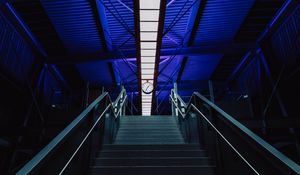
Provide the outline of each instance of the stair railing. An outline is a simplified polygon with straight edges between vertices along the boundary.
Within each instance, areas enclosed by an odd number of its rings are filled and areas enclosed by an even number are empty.
[[[104,92],[95,100],[64,129],[55,137],[26,164],[16,173],[17,175],[30,174],[70,174],[74,175],[81,174],[87,174],[89,166],[92,160],[91,158],[95,157],[97,153],[101,148],[104,143],[110,143],[113,141],[119,125],[119,117],[125,115],[125,107],[127,98],[126,91],[122,86],[122,89],[116,100],[113,103],[108,93]]]
[[[175,88],[171,90],[170,99],[172,103],[172,113],[177,117],[179,126],[184,138],[187,143],[201,143],[208,151],[209,155],[213,160],[217,167],[217,174],[227,175],[238,174],[251,174],[274,175],[283,175],[300,174],[300,166],[279,151],[241,123],[199,93],[194,92],[190,99],[190,101],[186,104],[177,93],[177,89],[175,84]]]

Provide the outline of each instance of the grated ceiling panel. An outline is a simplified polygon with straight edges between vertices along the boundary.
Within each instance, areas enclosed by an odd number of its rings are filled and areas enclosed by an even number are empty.
[[[103,0],[102,3],[104,7],[108,25],[108,30],[106,30],[113,45],[113,48],[117,48],[121,46],[122,45],[121,49],[129,48],[130,49],[135,49],[135,39],[132,35],[134,32],[134,20],[133,5],[133,1],[131,0]]]
[[[249,10],[252,6],[255,0],[207,0],[207,2],[195,37],[194,45],[201,45],[209,43],[232,41],[234,37],[248,13]]]
[[[175,24],[173,23],[179,19],[180,19],[171,29],[164,37],[162,43],[162,48],[174,48],[178,47],[181,43],[184,37],[187,36],[186,33],[188,30],[188,25],[191,12],[193,5],[194,0],[178,0],[176,1],[171,1],[170,5],[167,6],[166,10],[164,26],[164,31],[168,30],[169,26]]]
[[[86,0],[42,0],[43,6],[47,12],[50,19],[63,42],[69,53],[93,53],[102,51],[101,39],[99,36],[98,30],[90,1]]]

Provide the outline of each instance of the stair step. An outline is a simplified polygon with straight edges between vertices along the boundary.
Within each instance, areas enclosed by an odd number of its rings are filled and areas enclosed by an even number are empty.
[[[155,131],[159,132],[164,131],[168,132],[168,131],[170,132],[175,131],[179,131],[177,127],[176,129],[175,127],[173,128],[138,128],[140,129],[134,128],[119,128],[118,130],[119,132],[126,131],[137,131],[135,132],[144,131],[144,132],[151,131]]]
[[[184,174],[213,175],[215,167],[212,162],[211,158],[207,156],[207,152],[201,148],[200,144],[186,144],[178,127],[176,119],[170,116],[154,116],[149,117],[135,116],[129,117],[121,117],[120,124],[117,135],[113,144],[109,144],[103,145],[102,149],[93,160],[94,161],[93,166],[90,167],[90,174],[119,175],[119,174],[126,175],[138,174],[147,175],[175,175]]]
[[[122,116],[122,118],[147,118],[145,119],[154,118],[175,118],[171,115],[154,115],[148,116],[134,115],[136,116],[129,115],[125,115],[127,116]]]
[[[130,133],[121,133],[123,134],[118,134],[117,138],[131,137],[142,138],[146,137],[149,138],[147,137],[158,138],[182,138],[182,135],[180,133],[166,134],[150,133],[136,133],[138,134]]]
[[[157,123],[176,123],[177,121],[178,120],[174,118],[162,119],[125,119],[121,118],[120,121],[120,122],[131,123],[143,123],[147,122],[152,123],[150,122]]]
[[[117,140],[116,139],[115,144],[128,144],[130,145],[135,144],[139,145],[138,144],[142,145],[157,144],[182,144],[185,142],[182,140],[155,140],[151,139],[151,140],[149,139],[141,141],[142,140],[135,140],[131,139],[133,140]]]
[[[200,175],[213,175],[214,173],[214,166],[93,166],[92,165],[90,174],[97,174],[112,175],[116,174],[117,175],[121,174],[124,175],[131,175],[135,174],[146,175],[171,175],[187,174],[191,175],[195,174]]]
[[[172,142],[171,141],[165,142],[156,141],[148,142],[142,142],[144,143],[136,142],[125,142],[121,141],[123,142],[117,142],[114,144],[127,145],[133,145],[133,144],[137,145],[141,144],[139,145],[147,145],[151,144],[156,145],[173,144],[182,144],[185,142],[178,142],[180,141]]]
[[[198,144],[185,144],[171,145],[165,144],[167,145],[150,145],[152,144],[146,145],[120,145],[110,144],[106,144],[101,148],[104,150],[149,150],[153,149],[158,150],[196,150],[201,149],[201,146]]]
[[[178,127],[176,126],[120,126],[119,130],[120,128],[120,130],[125,129],[173,129],[178,130]]]
[[[166,121],[176,121],[177,119],[172,117],[158,118],[160,117],[152,118],[139,117],[133,118],[126,118],[122,117],[121,116],[120,121],[132,121],[136,122],[143,121],[163,121],[161,122]]]
[[[170,132],[164,132],[162,133],[161,130],[148,130],[150,129],[146,130],[145,131],[144,133],[158,134],[172,134],[176,133],[178,134],[182,133],[178,130],[174,130],[174,129],[168,131]],[[137,134],[142,133],[139,131],[143,131],[143,129],[139,130],[127,129],[129,130],[118,130],[118,134],[128,133]]]
[[[115,140],[116,142],[119,141],[125,140],[128,141],[147,141],[151,140],[162,141],[166,140],[171,141],[176,140],[183,141],[183,138],[180,136],[171,137],[157,136],[158,137],[149,136],[133,137],[127,137],[129,136],[125,137],[117,136]]]
[[[206,151],[204,150],[142,150],[144,151],[138,150],[102,150],[98,155],[98,157],[104,158],[107,157],[131,157],[205,157],[206,155]]]
[[[123,125],[176,125],[177,127],[177,122],[175,121],[154,121],[156,122],[152,121],[136,122],[132,121],[128,122],[130,121],[120,121],[120,124]]]
[[[120,127],[134,127],[149,126],[153,126],[168,127],[177,127],[177,124],[175,123],[120,123]]]
[[[105,158],[99,157],[94,159],[94,165],[97,166],[133,166],[131,165],[138,166],[171,166],[198,165],[203,165],[201,166],[207,165],[207,166],[212,164],[212,162],[211,158],[207,157],[129,157],[131,158],[124,157],[126,158],[119,157]]]

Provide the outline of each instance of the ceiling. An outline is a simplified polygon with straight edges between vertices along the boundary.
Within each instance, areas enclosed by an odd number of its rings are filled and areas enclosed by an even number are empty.
[[[12,0],[12,6],[33,34],[47,54],[49,63],[57,65],[61,71],[67,68],[77,71],[80,81],[90,82],[93,86],[103,86],[109,89],[121,84],[125,85],[129,92],[138,92],[136,52],[135,23],[134,11],[136,11],[133,0],[29,0],[25,1],[19,0]],[[169,91],[173,83],[178,82],[183,94],[188,94],[203,87],[207,80],[223,81],[228,78],[247,51],[255,47],[257,38],[264,28],[283,4],[284,0],[167,0],[164,23],[157,87],[157,91]],[[163,99],[166,94],[158,97]]]

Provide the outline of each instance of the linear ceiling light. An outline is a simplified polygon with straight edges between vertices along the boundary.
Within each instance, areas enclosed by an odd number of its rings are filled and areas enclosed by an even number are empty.
[[[140,36],[141,41],[156,41],[157,39],[157,32],[142,32],[141,31]]]
[[[140,26],[140,54],[141,56],[140,60],[141,66],[141,71],[142,97],[141,95],[142,101],[142,115],[147,115],[145,116],[151,115],[152,99],[153,93],[152,91],[154,87],[153,86],[154,79],[155,65],[157,46],[158,28],[159,22],[160,6],[161,0],[139,0],[139,4],[140,10],[139,9],[140,22],[139,20]]]

